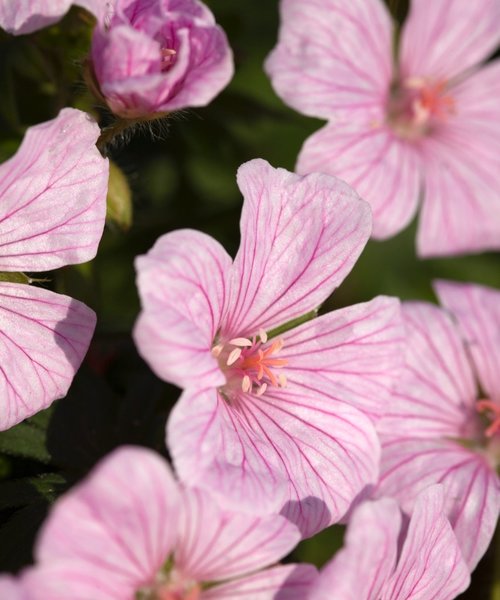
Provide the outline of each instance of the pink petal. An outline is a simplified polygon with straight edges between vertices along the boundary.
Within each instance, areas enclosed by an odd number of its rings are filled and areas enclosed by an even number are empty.
[[[437,80],[448,80],[462,73],[485,59],[493,52],[500,41],[500,32],[498,26],[500,19],[500,3],[496,0],[445,0],[438,2],[431,0],[412,0],[410,13],[404,25],[401,38],[400,63],[403,77],[415,76],[431,78]]]
[[[434,599],[438,600],[452,600],[469,586],[470,575],[449,522],[443,513],[444,505],[443,489],[439,486],[434,486],[421,493],[417,498],[396,570],[385,590],[384,598],[402,598],[416,600]]]
[[[51,404],[54,400],[65,396],[87,350],[95,328],[96,318],[92,310],[74,299],[42,289],[22,284],[0,283],[0,330],[1,334],[0,351],[0,430],[5,430]]]
[[[136,595],[129,585],[122,585],[106,572],[92,568],[84,569],[78,561],[63,560],[27,569],[23,572],[21,583],[24,594],[19,600],[133,600]]]
[[[187,576],[197,581],[219,581],[244,575],[268,566],[278,561],[290,552],[300,540],[300,534],[297,528],[280,515],[257,517],[243,513],[224,509],[204,491],[197,489],[186,489],[182,497],[182,509],[179,527],[179,538],[176,546],[175,555],[176,566]]]
[[[394,500],[386,498],[378,501],[364,503],[355,510],[348,526],[344,546],[322,570],[308,598],[313,600],[377,600],[382,597],[381,593],[385,583],[395,567],[398,550],[398,540],[401,524],[401,515],[397,504]]]
[[[226,87],[233,77],[234,71],[233,56],[225,32],[219,26],[201,27],[193,26],[189,32],[190,55],[189,67],[186,72],[186,76],[176,93],[162,105],[162,110],[176,110],[188,107],[200,107],[208,104]]]
[[[136,259],[137,281],[143,310],[135,326],[134,338],[141,354],[159,377],[183,387],[198,386],[217,386],[225,383],[225,378],[210,351],[221,320],[229,292],[227,279],[232,262],[230,257],[218,242],[203,233],[189,230],[180,230],[162,236],[148,254]]]
[[[60,574],[59,581],[76,590],[82,581],[89,588],[101,591],[91,598],[131,598],[141,586],[152,582],[156,574],[166,561],[176,541],[178,528],[179,495],[177,486],[165,461],[152,451],[137,447],[122,447],[104,459],[86,480],[57,501],[42,529],[36,548],[36,556],[41,565],[55,566],[67,571],[66,575]]]
[[[234,262],[232,285],[231,309],[222,326],[222,334],[235,335],[250,335],[257,332],[259,328],[270,329],[316,308],[346,277],[362,250],[370,234],[371,218],[369,207],[345,183],[335,178],[316,174],[301,178],[283,169],[275,169],[259,158],[242,165],[238,172],[238,184],[245,199],[241,219],[241,245]]]
[[[4,598],[6,600],[31,600],[25,590],[24,590],[20,581],[14,577],[9,575],[0,575],[0,598]]]
[[[453,317],[457,319],[460,332],[466,342],[468,351],[472,357],[481,386],[488,398],[500,403],[500,292],[494,289],[474,284],[465,284],[442,281],[438,281],[434,284],[441,303],[452,313]]]
[[[500,182],[496,174],[500,169],[500,107],[494,100],[500,93],[500,61],[495,61],[450,90],[450,94],[456,105],[455,114],[429,137],[422,146],[425,169],[425,196],[417,240],[419,255],[425,257],[495,249],[500,249]]]
[[[260,398],[242,397],[237,406],[231,406],[213,390],[202,392],[185,392],[171,414],[167,427],[169,447],[179,476],[189,483],[211,489],[228,505],[255,512],[280,512],[299,527],[304,536],[309,536],[340,519],[359,492],[377,479],[379,452],[378,441],[370,420],[355,408],[326,396],[291,387],[281,390],[270,389]]]
[[[0,0],[0,27],[12,34],[16,35],[27,34],[50,25],[60,20],[73,4],[83,7],[93,14],[98,18],[102,18],[105,12],[106,6],[105,0],[80,0],[76,2],[69,0]]]
[[[500,509],[500,485],[493,466],[488,461],[487,457],[467,449],[452,441],[438,440],[412,439],[408,438],[383,442],[381,475],[376,494],[395,498],[402,503],[403,510],[411,512],[417,495],[431,484],[443,483],[445,498],[445,511],[450,521],[470,570],[473,570],[477,563],[488,547],[494,532]]]
[[[308,115],[329,118],[336,116],[338,111],[369,110],[383,104],[392,76],[392,23],[384,3],[379,0],[358,0],[347,3],[342,0],[309,0],[306,4],[301,0],[282,0],[281,5],[281,25],[278,44],[266,61],[265,68],[277,93],[290,106]]]
[[[385,412],[402,360],[403,334],[399,301],[393,298],[379,297],[369,302],[338,310],[311,320],[283,335],[284,345],[279,357],[289,361],[282,372],[286,375],[289,387],[313,390],[319,393],[353,405],[374,418],[378,418]]]
[[[57,268],[64,265],[84,262],[94,258],[104,229],[108,175],[108,161],[102,158],[95,145],[100,130],[86,113],[73,109],[63,109],[56,119],[29,129],[17,153],[0,167],[0,271],[42,271]]]
[[[167,444],[179,477],[189,485],[206,487],[219,494],[218,499],[230,509],[238,509],[263,514],[277,513],[288,497],[288,477],[267,462],[269,440],[264,436],[255,435],[253,429],[257,424],[247,421],[244,413],[234,413],[215,389],[201,390],[190,389],[184,392],[171,412],[167,425]]]
[[[383,125],[385,117],[380,113],[370,122],[366,119],[360,120],[346,120],[325,126],[306,140],[299,155],[296,170],[302,174],[316,172],[334,174],[353,186],[363,198],[370,203],[373,213],[373,236],[377,239],[384,239],[394,235],[406,227],[414,216],[417,206],[421,182],[421,170],[417,149],[413,144],[397,138]]]
[[[316,569],[311,565],[302,564],[298,565],[288,564],[274,567],[203,591],[201,596],[201,600],[217,600],[221,599],[234,600],[240,599],[245,600],[267,600],[271,599],[302,600],[308,597],[308,592],[317,575]]]
[[[455,326],[447,314],[436,306],[427,303],[405,302],[402,311],[407,334],[406,365],[402,371],[386,413],[379,426],[379,430],[392,437],[410,436],[431,438],[440,436],[457,437],[466,436],[471,417],[475,412],[476,387],[472,370],[461,339]]]

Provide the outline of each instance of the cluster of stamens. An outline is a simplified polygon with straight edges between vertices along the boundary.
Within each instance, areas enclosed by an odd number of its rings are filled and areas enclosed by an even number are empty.
[[[455,102],[453,98],[447,91],[447,83],[443,81],[432,82],[424,78],[411,77],[394,86],[390,95],[387,112],[388,123],[398,136],[410,139],[415,139],[428,133],[433,124],[446,120],[448,116],[455,112]]]
[[[488,438],[493,437],[496,433],[500,432],[500,404],[499,404],[491,400],[482,399],[484,400],[479,400],[476,404],[476,410],[480,413],[485,413],[488,419],[492,421],[490,426],[486,429],[485,434]]]
[[[285,387],[287,383],[284,373],[275,374],[273,369],[279,369],[287,365],[287,360],[275,357],[285,344],[281,338],[276,339],[266,347],[268,337],[265,331],[261,329],[258,335],[251,338],[237,337],[226,342],[216,344],[212,349],[212,355],[218,359],[219,363],[227,378],[227,386],[231,386],[235,381],[244,393],[251,393],[260,396],[264,394],[269,385],[281,387]]]
[[[174,49],[166,48],[161,48],[161,70],[164,71],[168,70],[173,64],[175,60],[175,57],[177,53]]]

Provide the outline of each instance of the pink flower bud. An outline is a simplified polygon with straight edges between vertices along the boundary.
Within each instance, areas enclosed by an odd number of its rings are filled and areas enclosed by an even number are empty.
[[[232,53],[223,30],[217,25],[211,12],[199,0],[116,0],[112,13],[98,24],[94,33],[91,51],[93,73],[100,93],[114,113],[126,118],[143,118],[192,106],[205,106],[229,83],[233,73]]]

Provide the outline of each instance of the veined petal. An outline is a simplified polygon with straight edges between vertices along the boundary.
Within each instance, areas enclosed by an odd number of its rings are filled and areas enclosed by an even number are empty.
[[[44,271],[70,264],[85,262],[94,257],[104,229],[109,165],[107,160],[102,158],[95,145],[99,134],[99,127],[87,114],[77,110],[68,108],[62,110],[57,119],[29,128],[17,153],[9,160],[0,166],[0,271]]]
[[[471,356],[482,388],[486,393],[488,398],[500,402],[500,291],[475,284],[467,284],[444,281],[438,281],[433,284],[441,304],[448,310],[458,322],[459,330],[467,345],[467,349]]]
[[[51,404],[54,400],[65,396],[73,378],[87,350],[95,328],[96,318],[93,311],[77,300],[39,288],[22,284],[0,283],[0,430],[5,430]]]
[[[283,370],[291,388],[304,388],[353,405],[376,419],[385,412],[402,362],[403,332],[399,300],[381,296],[369,302],[334,311],[311,320],[283,335],[284,345],[279,356],[289,362]]]
[[[354,187],[361,197],[370,203],[373,213],[373,237],[380,239],[391,237],[406,227],[416,212],[421,184],[421,168],[419,156],[415,145],[397,138],[384,126],[384,116],[380,112],[370,123],[368,119],[339,121],[325,126],[306,140],[299,155],[296,169],[300,174],[320,172],[338,176]]]
[[[388,600],[402,598],[413,600],[432,598],[438,600],[452,600],[469,586],[470,578],[469,571],[465,563],[455,536],[449,522],[444,513],[444,494],[441,486],[432,486],[420,494],[416,501],[396,570],[384,590],[383,598]]]
[[[280,472],[268,458],[269,440],[263,435],[254,435],[255,423],[247,418],[246,413],[232,408],[215,389],[200,390],[192,389],[184,392],[170,414],[167,424],[167,444],[179,478],[189,485],[207,488],[218,494],[218,500],[229,509],[236,507],[242,510],[263,514],[277,513],[287,498],[288,477]]]
[[[179,230],[162,236],[146,255],[136,258],[137,280],[142,306],[142,311],[134,329],[134,338],[140,352],[157,375],[182,387],[216,386],[225,383],[225,378],[211,352],[211,348],[218,330],[229,293],[227,280],[232,261],[222,246],[212,238],[202,233],[189,230]]]
[[[78,579],[86,582],[90,590],[98,581],[103,582],[103,592],[109,589],[109,595],[102,593],[94,598],[130,598],[143,585],[153,582],[156,574],[166,561],[177,539],[179,512],[179,494],[177,486],[165,461],[155,453],[145,448],[133,447],[122,447],[107,457],[96,467],[88,478],[57,501],[42,529],[36,548],[36,556],[40,565],[68,567],[68,573],[65,577],[67,585],[75,586]]]
[[[225,88],[232,78],[234,73],[233,55],[225,33],[222,28],[213,25],[209,27],[203,26],[199,27],[193,26],[189,33],[189,45],[191,49],[189,59],[189,68],[186,72],[185,77],[175,94],[162,105],[162,110],[176,110],[189,106],[193,107],[204,106],[211,102],[220,91]]]
[[[84,568],[78,561],[62,560],[37,566],[23,570],[20,585],[25,595],[18,599],[14,596],[13,600],[67,600],[71,597],[71,600],[132,600],[134,596],[134,591],[127,582],[119,581],[107,572],[90,567]],[[6,596],[9,600],[11,596]]]
[[[105,15],[107,1],[103,0],[79,0],[75,2],[71,0],[22,0],[14,2],[11,0],[0,0],[0,27],[12,34],[16,35],[27,34],[48,26],[60,20],[73,4],[83,7],[100,19]]]
[[[308,598],[313,600],[378,600],[385,583],[395,567],[398,548],[398,539],[402,520],[398,505],[394,500],[386,498],[375,502],[365,502],[354,511],[347,529],[344,546],[322,570]]]
[[[409,15],[404,25],[401,38],[400,66],[403,77],[426,77],[438,80],[449,80],[484,60],[493,52],[500,41],[500,32],[498,26],[500,19],[500,2],[496,0],[444,0],[438,3],[431,0],[412,0]]]
[[[244,575],[265,567],[278,561],[291,551],[300,540],[300,533],[296,527],[280,515],[274,515],[259,517],[239,512],[236,504],[233,510],[223,509],[207,492],[200,489],[188,488],[183,491],[181,503],[182,507],[179,528],[179,535],[175,552],[176,567],[189,577],[197,581],[220,581]]]
[[[495,61],[477,72],[449,90],[456,106],[455,113],[440,127],[435,130],[422,144],[422,157],[425,167],[425,196],[417,240],[419,255],[425,257],[500,249],[500,182],[496,174],[500,169],[500,107],[494,100],[500,93],[500,61]]]
[[[302,600],[308,597],[309,590],[317,575],[317,571],[312,565],[304,564],[288,564],[274,567],[203,591],[203,600],[217,600],[221,599],[232,600],[236,598],[243,600],[267,600],[271,598],[293,600]]]
[[[392,22],[384,3],[379,0],[355,0],[347,3],[342,0],[310,0],[306,3],[300,0],[282,0],[281,5],[281,25],[278,44],[266,61],[265,68],[277,93],[287,104],[308,115],[329,118],[335,117],[339,111],[369,110],[383,104],[392,78]]]
[[[238,184],[245,199],[241,219],[241,245],[233,265],[231,307],[226,316],[222,329],[222,334],[239,335],[252,335],[260,328],[267,330],[313,310],[342,282],[359,256],[370,234],[371,224],[370,208],[350,187],[338,179],[318,174],[300,177],[283,169],[275,169],[259,158],[242,165],[238,172]]]
[[[304,536],[309,536],[340,519],[356,496],[365,486],[375,481],[378,475],[379,445],[372,423],[361,412],[345,403],[302,389],[271,390],[260,397],[242,396],[235,405],[230,405],[213,391],[193,393],[185,392],[171,414],[168,425],[168,441],[178,474],[189,483],[212,489],[224,501],[251,511],[280,512],[299,527]]]
[[[415,302],[405,302],[402,306],[402,312],[407,338],[405,353],[405,365],[401,372],[385,414],[377,429],[389,437],[400,437],[404,436],[433,438],[443,436],[457,437],[466,436],[471,417],[475,415],[476,388],[472,369],[462,341],[455,326],[445,311],[431,304]]]
[[[376,491],[376,495],[394,497],[399,501],[406,512],[411,512],[416,498],[420,492],[432,484],[443,483],[445,500],[445,510],[456,535],[465,560],[471,572],[488,547],[494,532],[500,510],[500,485],[493,466],[489,462],[486,456],[463,447],[454,441],[408,438],[404,439],[383,440],[381,475]]]

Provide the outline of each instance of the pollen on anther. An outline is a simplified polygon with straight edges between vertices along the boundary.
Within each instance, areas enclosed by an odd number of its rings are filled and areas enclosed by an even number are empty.
[[[262,343],[264,344],[267,342],[268,338],[267,334],[261,327],[259,330],[259,337]]]
[[[240,337],[229,340],[229,344],[240,347],[251,347],[252,345],[252,341],[246,338]]]
[[[225,363],[229,366],[235,363],[241,355],[242,352],[241,348],[236,348],[232,350],[227,359],[227,363]]]
[[[211,352],[213,357],[217,358],[219,357],[223,349],[223,344],[219,344],[213,347]]]
[[[241,384],[243,393],[244,392],[249,392],[251,388],[251,381],[249,377],[250,376],[245,375],[242,380],[242,384]]]
[[[278,378],[279,386],[283,388],[286,387],[287,383],[287,379],[285,375],[281,373],[278,376]]]
[[[267,388],[268,387],[266,383],[264,383],[257,389],[256,394],[256,395],[260,397],[261,396],[264,394]]]

